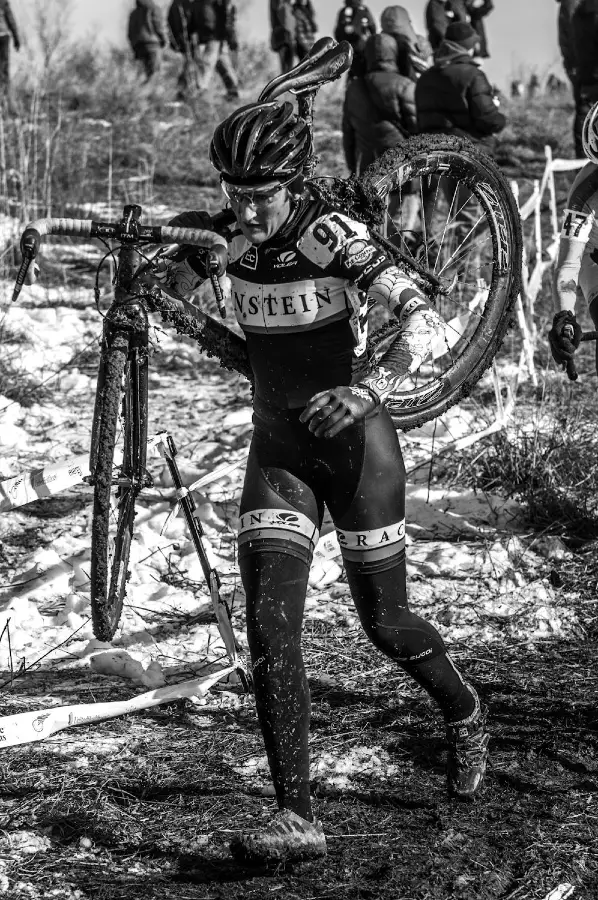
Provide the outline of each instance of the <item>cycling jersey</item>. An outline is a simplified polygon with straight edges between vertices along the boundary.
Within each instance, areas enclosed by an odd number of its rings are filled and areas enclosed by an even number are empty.
[[[598,295],[598,167],[589,161],[578,174],[570,190],[564,215],[560,239],[559,250],[553,285],[555,296],[555,304],[558,311],[564,310],[575,311],[576,293],[578,285],[589,305]]]
[[[426,344],[441,331],[440,320],[409,279],[372,239],[366,226],[316,200],[302,201],[288,222],[273,238],[258,246],[251,244],[236,225],[221,230],[228,241],[229,260],[227,271],[231,284],[231,298],[237,320],[245,335],[250,362],[255,378],[256,397],[281,409],[304,407],[314,393],[341,385],[366,384],[383,400],[407,373],[415,370],[426,355]],[[387,305],[403,325],[401,371],[389,371],[382,360],[378,371],[370,372],[366,352],[368,321],[368,296]],[[167,262],[161,276],[180,293],[187,294],[200,282],[201,270],[195,268],[193,255],[184,253]]]

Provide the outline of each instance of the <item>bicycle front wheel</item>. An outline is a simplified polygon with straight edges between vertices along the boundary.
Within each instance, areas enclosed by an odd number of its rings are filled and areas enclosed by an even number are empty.
[[[135,503],[144,481],[147,437],[147,358],[130,347],[129,332],[115,332],[103,348],[103,377],[99,383],[95,417],[92,459],[92,472],[94,483],[91,566],[91,607],[94,634],[99,640],[110,641],[114,635],[121,617],[129,573],[128,569],[135,514]],[[122,448],[122,460],[115,465],[115,446],[121,433]]]
[[[409,139],[401,146],[388,151],[369,167],[359,181],[366,197],[376,195],[385,201],[386,215],[380,235],[382,244],[397,258],[397,264],[411,273],[446,323],[445,334],[434,343],[432,356],[389,397],[387,405],[396,427],[406,431],[435,418],[469,394],[491,363],[510,324],[511,311],[519,291],[522,245],[520,218],[514,196],[494,160],[465,138],[442,135],[427,135]],[[382,355],[395,330],[390,326],[371,338],[374,358]]]

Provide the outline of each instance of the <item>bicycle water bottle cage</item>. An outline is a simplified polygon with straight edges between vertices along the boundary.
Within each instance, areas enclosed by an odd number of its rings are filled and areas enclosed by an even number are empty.
[[[258,98],[259,103],[271,101],[287,91],[296,94],[315,93],[322,85],[335,80],[343,75],[350,67],[352,61],[353,51],[351,46],[346,40],[338,43],[328,36],[317,41],[305,59],[288,72],[274,78],[265,86]]]

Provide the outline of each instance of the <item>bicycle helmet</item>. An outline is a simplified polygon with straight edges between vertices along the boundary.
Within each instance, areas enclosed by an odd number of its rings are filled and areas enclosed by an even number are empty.
[[[307,122],[297,116],[291,102],[281,103],[254,103],[238,109],[216,127],[210,147],[210,161],[226,180],[242,184],[280,179],[287,180],[300,175],[314,153],[311,130]]]
[[[589,110],[583,123],[582,136],[583,151],[587,158],[593,163],[598,165],[598,103],[595,103]]]

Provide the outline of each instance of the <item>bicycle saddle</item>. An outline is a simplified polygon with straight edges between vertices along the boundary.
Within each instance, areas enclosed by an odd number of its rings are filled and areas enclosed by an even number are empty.
[[[331,37],[323,37],[316,42],[307,56],[301,62],[288,72],[274,78],[265,86],[258,98],[258,103],[269,102],[287,91],[296,94],[301,94],[316,90],[324,84],[337,79],[351,66],[353,51],[351,46],[346,40],[338,43]]]

